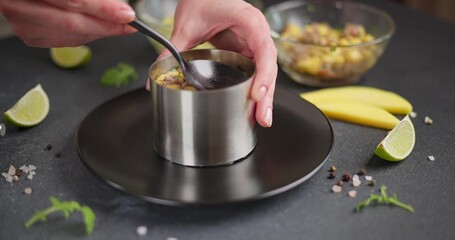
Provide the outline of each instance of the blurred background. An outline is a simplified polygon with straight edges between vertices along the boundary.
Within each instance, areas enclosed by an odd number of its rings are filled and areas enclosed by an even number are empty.
[[[369,0],[372,1],[388,1],[411,8],[417,11],[428,14],[432,15],[444,21],[449,22],[455,24],[455,0]],[[2,38],[11,35],[11,30],[8,25],[6,19],[0,14],[0,38]],[[130,1],[135,3],[137,1]]]
[[[388,0],[409,7],[418,11],[424,12],[435,16],[443,20],[453,23],[455,23],[455,0]]]

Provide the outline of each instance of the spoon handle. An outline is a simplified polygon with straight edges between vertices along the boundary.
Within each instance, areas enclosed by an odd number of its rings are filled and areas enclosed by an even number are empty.
[[[128,24],[143,33],[149,36],[155,40],[162,44],[169,50],[179,63],[179,64],[182,68],[186,66],[185,63],[186,63],[179,53],[178,49],[167,39],[162,35],[153,29],[149,27],[141,21],[137,18]]]

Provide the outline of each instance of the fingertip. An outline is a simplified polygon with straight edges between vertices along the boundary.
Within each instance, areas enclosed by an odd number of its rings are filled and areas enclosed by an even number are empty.
[[[122,9],[122,10],[118,12],[117,18],[119,22],[124,23],[128,23],[132,21],[136,18],[136,16],[135,12],[131,9]]]
[[[257,122],[263,127],[267,128],[272,126],[273,120],[273,98],[275,89],[275,85],[273,82],[269,87],[268,85],[267,93],[265,97],[260,101],[256,103],[256,112],[255,114]]]
[[[272,126],[273,120],[273,112],[272,107],[268,107],[264,110],[266,111],[260,111],[256,112],[256,119],[260,126],[267,128]]]
[[[146,82],[146,90],[150,92],[150,80],[149,78]]]
[[[134,10],[127,4],[125,4],[121,6],[117,12],[117,20],[122,23],[128,23],[132,21],[136,18],[136,14]]]
[[[267,107],[264,117],[265,128],[266,127],[271,127],[273,122],[273,114],[272,109],[271,107]]]
[[[170,53],[168,50],[165,50],[161,52],[159,56],[158,56],[156,60],[159,60],[171,54]]]

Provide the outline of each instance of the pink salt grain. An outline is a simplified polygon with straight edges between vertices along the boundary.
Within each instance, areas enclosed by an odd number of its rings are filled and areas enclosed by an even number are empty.
[[[342,187],[337,185],[333,185],[332,187],[332,191],[335,193],[337,193],[341,192],[342,188]]]

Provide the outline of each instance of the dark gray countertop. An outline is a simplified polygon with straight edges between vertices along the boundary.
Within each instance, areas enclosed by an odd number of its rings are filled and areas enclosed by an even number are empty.
[[[114,189],[98,179],[81,162],[76,151],[74,134],[81,120],[101,103],[134,89],[144,86],[148,68],[157,55],[144,37],[138,34],[101,40],[90,44],[94,54],[92,62],[84,68],[70,71],[58,68],[50,61],[48,49],[29,48],[16,38],[0,39],[0,112],[6,111],[28,90],[40,82],[50,97],[51,110],[44,122],[30,129],[19,129],[7,124],[7,135],[0,139],[0,172],[6,172],[10,164],[17,166],[32,164],[37,166],[35,178],[31,181],[23,178],[17,183],[0,182],[0,239],[137,239],[136,226],[146,225],[149,231],[146,239],[166,239],[173,236],[179,239],[435,239],[453,239],[455,235],[455,189],[453,185],[455,181],[455,125],[455,83],[453,74],[455,65],[455,27],[404,8],[379,1],[373,3],[389,12],[396,21],[397,31],[383,57],[359,84],[393,91],[410,100],[419,116],[413,120],[417,136],[415,149],[404,162],[390,163],[373,156],[373,150],[385,135],[386,131],[332,120],[335,133],[335,144],[331,155],[323,169],[307,181],[291,190],[268,199],[246,203],[215,206],[187,207],[170,207],[147,202]],[[76,200],[93,208],[97,217],[94,233],[86,238],[80,216],[76,214],[66,221],[59,214],[49,218],[48,222],[25,229],[23,224],[35,211],[49,206],[49,195],[64,200]],[[346,193],[336,194],[330,192],[333,181],[327,179],[329,165],[336,165],[339,172],[354,172],[363,167],[379,182],[374,188],[365,185],[359,186],[357,198],[349,198]],[[373,191],[378,189],[380,184],[384,184],[403,201],[416,208],[413,214],[398,208],[382,206],[368,208],[358,214],[353,211],[356,202],[364,199]],[[102,87],[98,81],[104,70],[120,61],[134,64],[139,72],[139,79],[124,87],[116,88]],[[278,85],[296,94],[311,89],[295,84],[280,71]],[[434,125],[424,125],[423,118],[427,115],[434,119]],[[29,185],[33,190],[32,195],[25,195],[22,190]],[[55,151],[44,151],[48,143],[54,144]],[[60,159],[52,155],[56,150],[61,152]],[[436,159],[433,163],[426,158],[433,154]],[[265,1],[267,6],[277,1]]]

